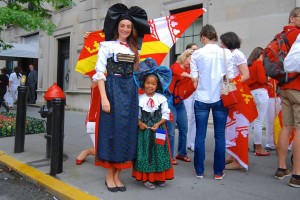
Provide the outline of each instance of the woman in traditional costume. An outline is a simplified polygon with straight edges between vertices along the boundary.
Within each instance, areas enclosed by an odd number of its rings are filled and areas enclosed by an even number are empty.
[[[105,183],[108,190],[112,192],[123,191],[127,189],[120,179],[121,170],[132,167],[132,161],[136,159],[136,154],[138,127],[138,91],[133,78],[132,74],[137,68],[137,63],[139,62],[138,47],[138,38],[143,38],[144,34],[150,33],[150,29],[147,20],[147,14],[142,8],[135,6],[128,9],[124,4],[119,3],[110,7],[107,13],[104,24],[105,42],[101,42],[99,47],[98,58],[96,65],[96,73],[93,77],[93,81],[97,82],[101,97],[101,101],[99,121],[96,125],[96,129],[98,132],[96,136],[96,164],[107,169],[107,173]]]

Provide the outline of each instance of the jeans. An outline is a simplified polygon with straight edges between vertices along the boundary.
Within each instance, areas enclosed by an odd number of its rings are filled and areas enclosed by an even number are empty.
[[[204,173],[205,148],[205,143],[207,128],[208,121],[210,109],[212,109],[214,129],[215,146],[214,157],[214,162],[213,167],[215,175],[219,175],[221,176],[225,167],[225,130],[227,117],[228,113],[228,109],[223,106],[223,102],[221,100],[214,103],[204,103],[199,101],[195,101],[194,109],[195,113],[196,125],[196,136],[195,143],[194,162],[194,166],[196,175],[203,175]]]
[[[187,118],[187,114],[185,106],[183,101],[178,104],[174,105],[173,103],[169,103],[169,108],[171,111],[173,115],[173,122],[169,121],[167,121],[167,126],[169,137],[171,149],[172,158],[174,158],[174,150],[175,134],[175,130],[176,124],[177,124],[179,132],[178,145],[178,155],[185,156],[187,155],[187,145],[186,147],[187,139],[188,123]]]

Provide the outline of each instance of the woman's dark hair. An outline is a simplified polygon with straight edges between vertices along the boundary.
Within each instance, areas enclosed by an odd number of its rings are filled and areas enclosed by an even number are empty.
[[[218,41],[218,37],[215,29],[212,25],[206,24],[208,25],[203,26],[203,28],[202,28],[200,33],[200,37],[202,36],[206,37],[210,40],[216,41],[216,42]]]
[[[187,49],[191,49],[193,45],[194,47],[194,45],[199,46],[197,44],[192,42],[193,43],[189,43],[186,47],[186,51]]]
[[[2,74],[5,74],[6,76],[7,72],[7,67],[6,69],[5,67],[1,69]]]
[[[222,34],[220,37],[221,42],[229,49],[231,50],[235,49],[240,48],[241,42],[241,41],[237,34],[233,32],[229,32]]]
[[[21,77],[20,71],[20,68],[19,67],[15,67],[14,70],[15,74],[16,72],[17,78],[19,78]]]
[[[263,48],[259,47],[255,47],[257,48],[254,48],[249,57],[247,61],[248,66],[252,66],[253,62],[258,59],[261,55],[263,51]]]
[[[151,74],[149,74],[144,77],[144,81],[143,85],[145,85],[145,83],[147,79],[147,78],[152,76],[153,78],[154,76],[157,82],[157,87],[156,92],[161,93],[163,92],[161,84],[157,75],[153,73]]]

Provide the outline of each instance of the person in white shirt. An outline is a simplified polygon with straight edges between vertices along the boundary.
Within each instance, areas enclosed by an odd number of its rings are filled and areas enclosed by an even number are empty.
[[[227,67],[228,78],[233,78],[233,69],[231,52],[227,49],[220,48],[216,43],[218,39],[217,34],[213,26],[207,24],[202,29],[200,33],[200,40],[204,46],[204,47],[193,52],[191,59],[191,73],[190,75],[194,83],[195,87],[197,86],[195,93],[195,103],[194,107],[196,122],[196,133],[195,146],[194,163],[195,173],[197,178],[203,178],[204,174],[205,146],[205,141],[210,110],[212,109],[214,124],[215,143],[214,162],[214,177],[216,180],[220,180],[224,177],[225,159],[225,131],[226,121],[228,113],[228,109],[224,107],[223,103],[220,97],[221,95],[220,88],[222,79],[226,72]]]
[[[19,67],[15,67],[14,70],[14,72],[10,74],[9,79],[9,84],[8,88],[9,96],[8,102],[7,102],[10,109],[14,108],[13,107],[13,105],[17,99],[18,92],[17,90],[20,85],[21,75]]]

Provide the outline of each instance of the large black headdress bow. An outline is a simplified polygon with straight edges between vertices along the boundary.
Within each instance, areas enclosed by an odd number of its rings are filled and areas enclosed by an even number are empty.
[[[137,30],[139,39],[143,39],[144,34],[146,34],[150,33],[150,28],[148,22],[147,14],[145,10],[137,6],[133,6],[128,9],[124,4],[118,3],[109,8],[107,12],[104,24],[105,41],[109,41],[113,39],[115,29],[117,29],[119,21],[125,19],[129,20],[133,23],[136,30]]]

